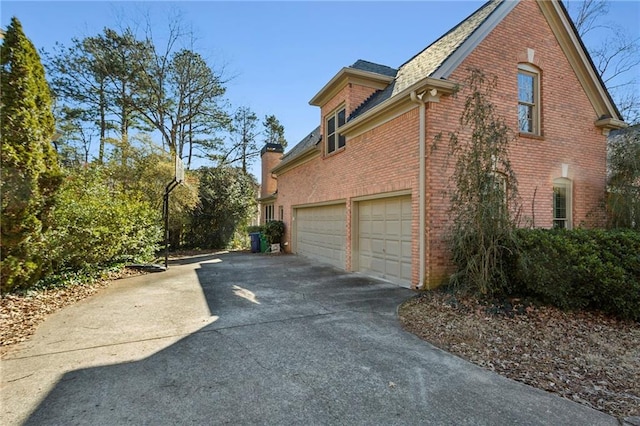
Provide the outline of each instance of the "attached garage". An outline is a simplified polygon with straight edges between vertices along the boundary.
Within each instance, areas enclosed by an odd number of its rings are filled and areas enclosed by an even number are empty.
[[[337,204],[313,207],[296,208],[295,213],[295,252],[306,257],[344,269],[345,265],[346,235],[346,209],[345,204]]]
[[[359,202],[357,207],[358,215],[357,223],[358,227],[357,238],[358,254],[357,258],[359,271],[368,275],[387,279],[405,287],[411,287],[412,272],[411,268],[412,258],[412,205],[410,196],[377,199]]]

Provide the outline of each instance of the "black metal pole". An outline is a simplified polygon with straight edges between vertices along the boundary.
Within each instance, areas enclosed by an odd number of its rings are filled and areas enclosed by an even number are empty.
[[[179,183],[175,179],[169,183],[165,189],[165,192],[163,202],[164,229],[165,249],[165,258],[164,262],[165,270],[168,269],[169,238],[169,195],[171,191],[177,187]]]

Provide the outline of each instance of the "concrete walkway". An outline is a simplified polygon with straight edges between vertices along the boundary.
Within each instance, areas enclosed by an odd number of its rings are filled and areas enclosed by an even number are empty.
[[[426,424],[479,425],[561,425],[618,424],[616,419],[586,407],[493,374],[438,349],[401,330],[395,308],[413,292],[379,281],[311,263],[297,257],[237,253],[193,258],[173,265],[165,272],[122,280],[88,299],[50,316],[34,337],[0,362],[2,377],[2,424],[66,425],[189,424],[422,425]]]

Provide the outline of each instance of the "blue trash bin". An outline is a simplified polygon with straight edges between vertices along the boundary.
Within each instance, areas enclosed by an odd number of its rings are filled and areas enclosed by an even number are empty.
[[[251,251],[252,253],[256,253],[260,252],[260,233],[250,233],[251,243]]]

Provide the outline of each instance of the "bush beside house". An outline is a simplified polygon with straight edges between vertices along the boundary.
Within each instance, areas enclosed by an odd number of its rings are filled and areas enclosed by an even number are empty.
[[[511,293],[532,298],[538,301],[565,309],[596,309],[626,319],[640,321],[640,233],[630,230],[577,230],[521,229],[516,231],[517,247],[511,252],[516,254],[503,262],[510,266],[507,272],[511,286]]]

